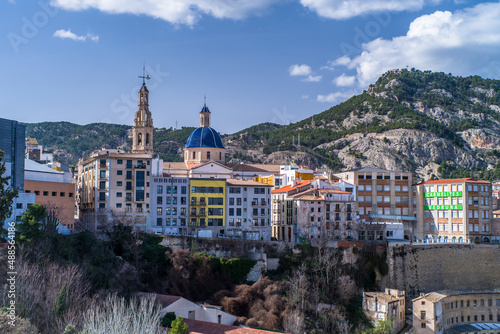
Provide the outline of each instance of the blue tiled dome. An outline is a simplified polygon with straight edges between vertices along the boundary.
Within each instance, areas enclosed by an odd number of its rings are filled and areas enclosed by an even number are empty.
[[[219,135],[215,130],[210,127],[199,127],[192,132],[187,141],[186,148],[195,148],[199,147],[212,148],[218,148],[225,149],[225,148]]]

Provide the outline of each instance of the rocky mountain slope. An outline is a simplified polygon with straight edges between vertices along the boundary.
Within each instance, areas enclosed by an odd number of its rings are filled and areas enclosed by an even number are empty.
[[[223,137],[230,159],[234,162],[294,163],[319,168],[327,168],[335,171],[366,166],[415,172],[418,178],[474,176],[489,179],[500,179],[500,89],[500,81],[487,79],[476,76],[461,78],[442,73],[413,70],[389,70],[363,93],[310,118],[285,126],[269,123],[263,123]],[[68,123],[39,123],[27,125],[27,134],[37,137],[40,142],[57,153],[68,162],[75,163],[80,155],[100,146],[130,148],[130,126],[99,124],[80,126]],[[182,159],[180,154],[192,128],[177,129],[155,129],[155,150],[162,158],[173,161]],[[300,134],[300,147],[297,141]]]

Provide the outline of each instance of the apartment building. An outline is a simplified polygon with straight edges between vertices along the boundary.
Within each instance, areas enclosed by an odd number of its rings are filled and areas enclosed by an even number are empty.
[[[11,207],[12,212],[10,217],[7,218],[5,222],[1,222],[5,227],[8,222],[16,221],[19,222],[22,215],[29,205],[35,203],[35,194],[24,192],[24,165],[25,161],[24,157],[25,143],[25,126],[17,121],[0,118],[0,150],[4,152],[3,156],[0,161],[0,163],[5,163],[6,171],[3,176],[10,176],[9,186],[18,190],[18,195],[14,200]]]
[[[343,172],[334,175],[342,180],[355,185],[357,189],[358,212],[360,220],[367,222],[399,222],[404,224],[405,230],[404,238],[412,241],[413,230],[416,225],[416,201],[414,201],[414,193],[412,189],[413,175],[411,172],[403,172],[364,167],[362,168]]]
[[[395,289],[390,289],[386,288],[384,292],[363,292],[363,309],[366,316],[373,322],[381,320],[386,321],[391,321],[393,325],[391,333],[396,334],[405,327],[405,292]]]
[[[233,236],[245,239],[258,240],[270,240],[271,236],[270,210],[271,202],[271,186],[259,182],[248,180],[226,179],[227,194],[226,205],[227,226],[226,235]]]
[[[149,217],[151,155],[139,153],[126,153],[120,150],[109,150],[103,149],[92,154],[89,158],[80,160],[78,164],[77,194],[78,214],[79,219],[87,229],[94,232],[101,233],[115,224],[120,223],[133,226],[135,230],[151,232],[151,225]]]
[[[423,294],[412,300],[413,308],[413,329],[415,334],[456,333],[461,326],[474,324],[480,327],[484,324],[500,322],[500,292],[497,290],[493,291],[440,291]]]
[[[416,185],[417,203],[417,216],[418,222],[415,234],[419,240],[431,240],[441,242],[463,242],[467,241],[482,242],[490,242],[492,233],[491,220],[493,216],[492,209],[492,198],[491,183],[487,181],[480,181],[470,178],[463,179],[450,179],[425,181]]]
[[[312,188],[289,196],[286,200],[292,203],[292,219],[294,226],[297,226],[297,231],[299,238],[305,239],[340,240],[357,240],[357,224],[356,215],[357,204],[352,193],[334,189],[324,189]]]
[[[289,197],[312,188],[323,189],[331,189],[333,188],[331,184],[318,179],[319,180],[307,180],[303,181],[295,180],[292,184],[276,189],[271,192],[271,236],[273,240],[277,240],[289,242],[299,242],[300,233],[298,223],[294,219],[294,205],[293,200],[289,200]]]
[[[52,210],[56,215],[60,223],[68,228],[69,231],[74,231],[75,205],[75,199],[76,185],[73,181],[72,172],[62,172],[38,163],[29,159],[25,159],[25,171],[24,182],[25,192],[35,194],[35,199],[36,203],[45,206],[48,210]]]
[[[190,185],[191,189],[189,205],[189,234],[201,236],[212,237],[219,235],[224,235],[227,227],[225,214],[226,208],[225,196],[226,186],[226,179],[190,179]]]
[[[167,177],[154,175],[151,179],[151,199],[150,203],[151,213],[151,219],[153,226],[153,231],[158,234],[167,235],[167,234],[180,235],[184,235],[188,234],[188,228],[189,198],[190,181],[188,178],[174,177]]]

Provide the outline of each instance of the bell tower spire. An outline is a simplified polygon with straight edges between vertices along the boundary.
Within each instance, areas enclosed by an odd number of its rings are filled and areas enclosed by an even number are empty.
[[[145,82],[150,79],[149,75],[145,75],[145,65],[143,68],[143,75],[138,77],[143,79],[143,83],[138,93],[138,109],[135,115],[133,126],[133,138],[132,153],[140,153],[153,154],[153,122],[151,114],[149,110],[149,92],[146,86]]]
[[[206,105],[206,95],[204,98],[204,105],[201,111],[200,112],[200,127],[210,127],[210,111]]]

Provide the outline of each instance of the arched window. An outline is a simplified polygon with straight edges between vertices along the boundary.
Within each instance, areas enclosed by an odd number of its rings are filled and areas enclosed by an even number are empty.
[[[139,133],[138,136],[137,140],[137,144],[140,145],[142,144],[142,133]]]
[[[150,134],[146,133],[146,145],[149,145],[150,144],[149,135]]]
[[[210,158],[210,151],[207,151],[207,160],[211,159]]]
[[[222,160],[221,154],[223,153],[219,152],[219,160]]]
[[[192,157],[192,159],[196,159],[196,152],[193,152]]]

